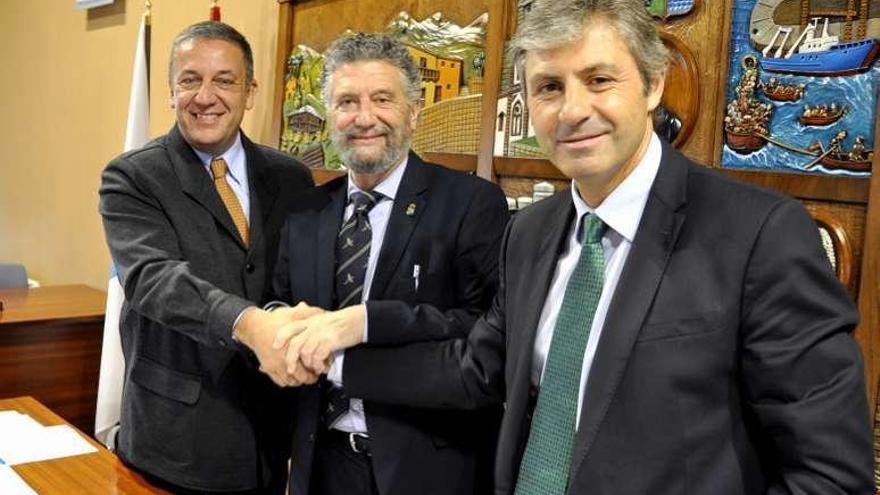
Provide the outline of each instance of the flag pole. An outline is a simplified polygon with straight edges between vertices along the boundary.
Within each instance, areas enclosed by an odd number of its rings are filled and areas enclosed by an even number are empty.
[[[145,11],[143,15],[144,29],[144,49],[146,69],[146,80],[150,82],[151,50],[151,31],[152,9],[152,0],[145,0]],[[150,86],[148,83],[146,88],[148,101],[149,101],[150,91]]]
[[[108,285],[99,374],[95,422],[95,437],[113,451],[116,445],[116,435],[120,428],[122,395],[124,382],[125,366],[119,329],[120,316],[125,297],[115,266],[111,265],[111,273]],[[146,0],[145,11],[140,24],[132,72],[132,81],[124,145],[124,152],[142,147],[149,140],[149,74],[150,28],[152,1]]]

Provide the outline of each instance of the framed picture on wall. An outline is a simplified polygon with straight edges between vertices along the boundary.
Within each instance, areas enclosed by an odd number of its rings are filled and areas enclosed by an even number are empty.
[[[722,166],[734,168],[795,171],[809,173],[864,176],[870,174],[873,155],[878,83],[880,79],[880,66],[875,63],[880,47],[875,37],[880,36],[880,0],[857,2],[818,0],[800,2],[743,0],[734,0],[733,8],[729,74],[723,127]]]
[[[328,26],[318,37],[313,33],[294,34],[293,46],[288,56],[284,79],[280,149],[297,157],[312,168],[339,169],[342,165],[329,137],[326,106],[322,96],[321,75],[324,64],[322,52],[332,39],[359,31],[382,31],[402,41],[419,69],[422,77],[419,121],[413,136],[412,149],[420,153],[443,153],[476,155],[479,147],[483,80],[486,51],[485,47],[488,16],[487,10],[475,5],[446,14],[440,4],[433,13],[421,16],[402,5],[384,5],[389,9],[383,16],[373,4],[369,22],[357,15],[360,6],[369,7],[366,2],[346,2],[347,19],[334,19],[335,26]],[[332,7],[328,4],[300,14],[319,19]],[[381,18],[381,27],[374,24]]]

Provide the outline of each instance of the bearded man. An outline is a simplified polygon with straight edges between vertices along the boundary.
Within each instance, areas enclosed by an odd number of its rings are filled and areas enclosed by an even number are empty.
[[[325,314],[333,325],[360,328],[371,346],[426,340],[464,339],[478,316],[487,310],[496,290],[500,241],[508,217],[505,198],[497,186],[483,179],[424,162],[409,149],[420,106],[421,75],[404,45],[384,35],[360,34],[336,40],[327,51],[322,84],[332,139],[349,173],[297,199],[283,229],[273,286],[278,299],[289,304],[303,303],[325,310],[340,310]],[[290,494],[454,495],[490,493],[495,441],[500,419],[499,406],[469,412],[390,406],[347,396],[343,388],[334,386],[332,378],[297,390]],[[344,354],[334,357],[336,367],[344,362]],[[427,328],[443,328],[430,335]]]

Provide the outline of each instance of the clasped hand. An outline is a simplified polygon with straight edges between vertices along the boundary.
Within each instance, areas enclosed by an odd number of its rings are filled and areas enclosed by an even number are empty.
[[[327,311],[301,302],[295,306],[268,312],[256,308],[246,312],[236,330],[236,337],[245,345],[252,349],[260,362],[260,369],[280,386],[296,386],[315,383],[320,375],[328,372],[335,352],[362,343],[366,318],[366,311],[363,305],[352,306],[336,311]]]

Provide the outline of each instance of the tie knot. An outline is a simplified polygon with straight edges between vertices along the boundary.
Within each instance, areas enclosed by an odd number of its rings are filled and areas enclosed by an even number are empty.
[[[228,168],[227,164],[223,158],[217,158],[212,160],[210,166],[213,178],[216,182],[216,180],[225,178]]]
[[[606,226],[602,220],[595,214],[587,214],[584,220],[582,228],[583,233],[582,236],[582,243],[589,243],[589,244],[601,242],[602,237],[605,231]]]
[[[351,196],[350,200],[354,207],[354,214],[366,214],[385,196],[380,193],[373,191],[374,192],[356,191]]]

